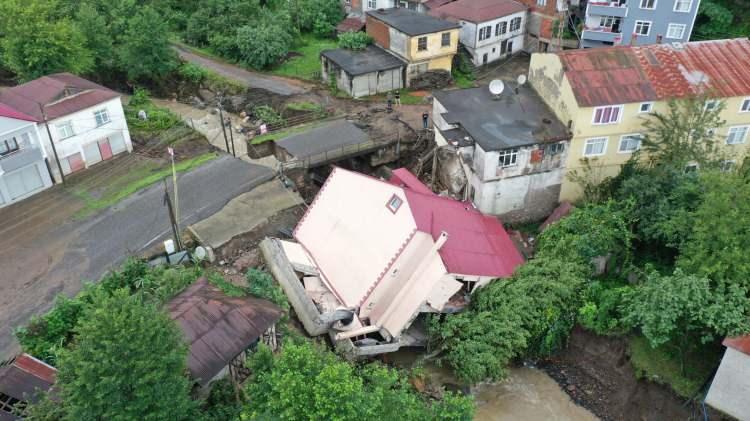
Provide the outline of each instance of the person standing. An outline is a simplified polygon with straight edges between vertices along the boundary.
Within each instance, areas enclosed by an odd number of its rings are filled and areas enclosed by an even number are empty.
[[[423,128],[428,130],[429,115],[426,111],[422,115]]]
[[[400,93],[401,92],[397,90],[395,93],[395,104],[396,106],[400,106],[401,104]]]

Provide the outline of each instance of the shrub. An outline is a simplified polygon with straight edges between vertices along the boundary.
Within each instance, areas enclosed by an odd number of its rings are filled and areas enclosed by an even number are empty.
[[[373,38],[365,32],[345,32],[338,35],[338,47],[355,50],[360,50],[364,49],[373,42]]]
[[[237,29],[236,38],[236,44],[239,51],[239,61],[247,65],[256,69],[263,69],[278,63],[287,56],[292,42],[292,37],[284,27],[271,21],[263,21],[256,24],[243,26]]]
[[[629,328],[623,323],[624,313],[623,303],[625,299],[632,290],[632,287],[617,282],[595,281],[588,285],[583,294],[583,300],[584,304],[578,309],[578,321],[583,327],[600,335],[620,334],[626,332]]]
[[[246,278],[249,286],[249,293],[257,297],[269,300],[285,310],[289,310],[289,304],[283,290],[275,281],[271,275],[263,271],[255,269],[249,269],[246,274]]]
[[[208,71],[201,67],[192,63],[186,63],[182,63],[178,69],[178,74],[185,80],[198,86],[208,78]]]
[[[283,117],[275,110],[271,106],[262,105],[260,106],[255,106],[253,109],[253,113],[256,118],[269,125],[276,125],[283,124],[285,121]]]

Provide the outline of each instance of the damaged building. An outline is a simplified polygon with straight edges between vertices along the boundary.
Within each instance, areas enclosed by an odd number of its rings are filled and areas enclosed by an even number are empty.
[[[571,135],[568,129],[530,86],[507,83],[500,94],[494,94],[486,87],[434,92],[433,118],[436,145],[453,150],[453,167],[459,168],[458,175],[468,185],[460,186],[463,197],[470,200],[481,212],[501,216],[505,221],[519,222],[544,218],[556,207],[564,174],[564,167]]]
[[[402,346],[424,346],[426,338],[415,319],[422,313],[457,312],[466,306],[470,292],[494,279],[510,276],[523,259],[499,221],[476,210],[470,203],[436,195],[407,170],[399,169],[386,181],[335,167],[294,231],[294,241],[267,238],[260,245],[271,271],[282,286],[306,330],[313,336],[328,333],[339,349],[355,357],[395,351]]]

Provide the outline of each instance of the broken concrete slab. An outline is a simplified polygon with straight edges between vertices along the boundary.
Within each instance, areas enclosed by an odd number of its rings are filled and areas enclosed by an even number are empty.
[[[191,231],[200,243],[210,246],[215,249],[224,244],[236,236],[250,231],[267,221],[272,216],[281,211],[303,203],[302,198],[296,193],[286,189],[278,179],[274,179],[248,192],[236,197],[214,215],[189,227]]]

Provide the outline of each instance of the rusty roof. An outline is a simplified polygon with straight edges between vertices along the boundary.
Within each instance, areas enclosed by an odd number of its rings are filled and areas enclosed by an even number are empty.
[[[499,18],[527,10],[526,6],[514,0],[456,0],[431,10],[429,13],[434,16],[440,18],[450,18],[463,20],[475,23],[479,23]]]
[[[732,337],[726,337],[722,343],[725,347],[730,347],[749,356],[750,356],[750,335],[744,335],[746,336]]]
[[[171,319],[177,322],[189,347],[188,366],[192,378],[202,385],[206,384],[222,370],[234,358],[246,349],[280,318],[282,313],[281,309],[268,301],[250,297],[230,297],[208,282],[206,278],[201,278],[168,303],[168,312]]]
[[[340,33],[343,32],[357,32],[362,30],[365,25],[364,21],[357,17],[352,17],[342,20],[336,27],[336,31]]]
[[[20,400],[36,402],[36,394],[41,391],[48,391],[55,382],[57,370],[53,367],[37,359],[30,355],[24,353],[10,360],[0,364],[0,393],[13,397]]]
[[[111,99],[119,97],[120,94],[100,85],[69,73],[59,73],[42,77],[14,87],[3,90],[0,94],[0,103],[5,105],[19,112],[33,117],[38,121],[43,121],[43,116],[39,104],[43,105],[48,119],[52,120],[96,105]]]
[[[579,106],[586,107],[669,99],[704,93],[720,98],[742,96],[750,96],[750,39],[732,39],[670,44],[655,44],[639,46],[621,46],[591,49],[573,50],[557,53]]]

